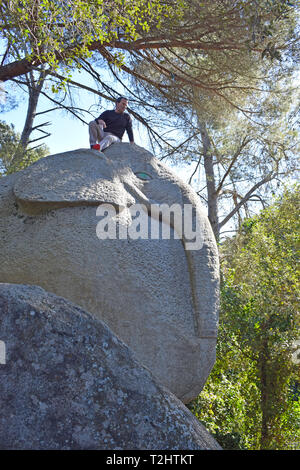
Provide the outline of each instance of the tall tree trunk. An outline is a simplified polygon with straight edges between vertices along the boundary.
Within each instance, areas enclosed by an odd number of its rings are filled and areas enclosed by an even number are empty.
[[[31,72],[27,75],[26,80],[28,88],[28,105],[26,118],[25,122],[19,143],[18,148],[12,160],[11,165],[17,168],[23,159],[25,155],[27,147],[30,142],[30,136],[33,130],[33,124],[36,114],[38,102],[40,95],[41,91],[43,87],[46,75],[44,69],[39,75],[38,79],[35,80],[33,72]]]
[[[27,113],[25,122],[23,130],[21,136],[20,143],[25,150],[29,142],[30,135],[32,131],[34,119],[35,119],[38,102],[41,90],[43,86],[45,77],[43,71],[39,77],[38,81],[36,83],[33,76],[30,77],[29,96]]]
[[[206,177],[207,190],[208,204],[208,217],[212,227],[215,236],[217,241],[219,240],[219,231],[218,208],[218,196],[216,188],[215,177],[214,172],[213,157],[211,149],[211,142],[207,130],[205,123],[198,121],[198,125],[200,130],[203,148],[204,164],[205,173]]]

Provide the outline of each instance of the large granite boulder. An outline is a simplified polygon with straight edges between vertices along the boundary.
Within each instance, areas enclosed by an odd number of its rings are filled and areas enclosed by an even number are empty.
[[[122,143],[113,145],[103,152],[84,149],[50,156],[42,159],[20,172],[0,179],[0,282],[38,285],[79,305],[102,320],[135,351],[140,361],[152,370],[159,380],[186,403],[199,394],[214,363],[218,315],[219,274],[217,248],[211,227],[197,196],[190,186],[181,181],[169,168],[144,149],[135,145]],[[187,208],[192,208],[190,215],[190,227],[186,224],[181,237],[177,215],[168,219],[157,210],[163,204],[168,208],[174,205],[188,215]],[[148,238],[135,239],[130,229],[138,224],[131,210],[137,203],[142,205],[143,220],[150,229]],[[110,225],[113,220],[118,233],[128,230],[128,238],[112,238],[109,230],[105,236],[104,224]],[[170,229],[169,240],[163,233],[153,234],[151,226],[161,230]]]
[[[220,449],[219,445],[181,402],[165,388],[160,385],[148,369],[139,364],[133,352],[102,322],[69,301],[34,286],[0,284],[0,342],[5,345],[5,355],[0,363],[0,449],[7,449],[154,449]]]

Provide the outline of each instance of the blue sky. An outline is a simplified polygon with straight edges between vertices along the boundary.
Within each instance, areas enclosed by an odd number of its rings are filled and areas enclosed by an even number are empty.
[[[57,110],[36,117],[35,124],[50,121],[52,125],[45,127],[45,130],[51,133],[51,136],[43,141],[50,149],[51,154],[58,153],[75,149],[89,147],[88,130],[88,126],[81,122],[65,111],[61,110]],[[19,105],[15,109],[1,113],[1,119],[7,122],[15,125],[16,131],[21,132],[23,128],[27,110],[27,98],[25,93],[21,93],[15,84],[4,84],[6,92],[17,98]],[[84,90],[80,90],[76,95],[76,104],[83,109],[90,110],[96,118],[104,109],[113,109],[113,103],[104,100],[100,101],[98,96]],[[39,101],[38,108],[38,112],[44,111],[55,106],[55,105],[41,95]],[[135,140],[138,145],[143,145],[143,139],[135,125]],[[89,86],[93,86],[85,75],[84,78],[84,83]],[[86,112],[85,121],[93,120]],[[82,79],[77,72],[77,79]],[[123,141],[128,141],[126,134]],[[35,137],[42,135],[36,132]],[[55,99],[57,96],[52,95]]]
[[[89,148],[88,126],[77,119],[70,114],[63,110],[56,110],[46,114],[38,115],[35,120],[35,125],[50,121],[50,125],[43,128],[52,135],[41,141],[45,143],[50,150],[50,154],[54,154],[74,150],[80,148]],[[23,92],[15,84],[5,83],[1,85],[9,95],[14,96],[18,103],[17,107],[11,111],[3,112],[0,119],[10,124],[14,124],[16,131],[21,132],[23,128],[27,110],[27,95]],[[112,102],[105,100],[91,92],[79,88],[75,93],[77,106],[92,113],[92,117],[86,112],[84,118],[87,122],[98,116],[104,109],[112,109],[114,106]],[[134,136],[136,144],[146,148],[148,144],[145,131],[142,125],[133,119]],[[173,170],[186,181],[193,170],[191,166],[177,165],[179,166],[173,166]],[[95,86],[93,80],[84,73],[76,72],[72,77],[74,81],[79,81],[92,88]],[[42,112],[55,106],[55,105],[41,95],[39,101],[38,108],[38,112]],[[114,83],[113,86],[118,89],[121,95],[126,95],[126,91]],[[102,73],[108,83],[110,78],[106,72]],[[125,132],[123,139],[124,143],[128,141],[128,137]],[[35,132],[34,137],[40,137],[41,133]],[[51,84],[46,85],[50,88]]]

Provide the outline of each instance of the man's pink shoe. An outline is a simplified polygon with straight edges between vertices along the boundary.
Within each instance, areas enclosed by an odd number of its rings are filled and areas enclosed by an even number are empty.
[[[92,147],[92,149],[99,150],[100,150],[100,144],[94,144]]]

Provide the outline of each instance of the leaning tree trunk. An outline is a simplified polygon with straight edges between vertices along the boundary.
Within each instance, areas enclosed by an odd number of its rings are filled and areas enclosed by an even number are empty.
[[[37,83],[34,82],[33,77],[31,77],[31,85],[29,88],[29,99],[27,113],[25,122],[23,130],[21,136],[20,143],[25,150],[29,142],[30,135],[32,131],[33,127],[33,123],[36,115],[37,106],[40,94],[44,81],[43,73],[41,74]]]
[[[42,88],[44,84],[46,74],[44,70],[43,70],[36,81],[32,71],[28,76],[27,74],[26,80],[28,88],[28,105],[26,119],[17,150],[16,151],[11,163],[11,167],[15,167],[17,169],[20,164],[25,156],[28,145],[30,142],[30,136],[34,128],[33,125],[36,114],[38,102]]]
[[[216,188],[215,177],[214,173],[213,156],[211,150],[211,144],[209,136],[206,127],[205,123],[198,121],[198,125],[200,130],[203,148],[204,164],[205,173],[206,177],[207,190],[208,206],[208,217],[212,227],[215,237],[218,242],[219,239],[219,231],[218,208],[218,196]]]

